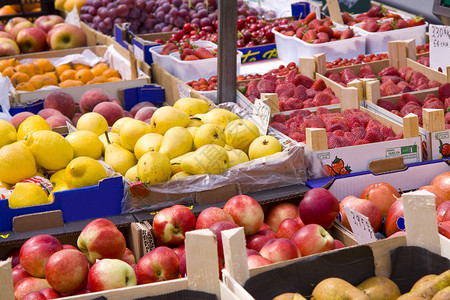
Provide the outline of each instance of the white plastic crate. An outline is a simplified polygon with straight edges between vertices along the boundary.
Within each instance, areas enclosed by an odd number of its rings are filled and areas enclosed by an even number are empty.
[[[174,65],[171,58],[170,59],[170,55],[164,55],[160,54],[164,46],[154,46],[156,47],[151,47],[150,50],[152,57],[153,62],[156,63],[172,74],[173,70],[173,65]]]
[[[293,36],[287,36],[283,34],[282,34],[274,29],[272,29],[273,34],[274,33],[277,51],[278,57],[282,60],[287,64],[290,62],[293,62],[298,63],[298,58],[296,42],[294,40]]]

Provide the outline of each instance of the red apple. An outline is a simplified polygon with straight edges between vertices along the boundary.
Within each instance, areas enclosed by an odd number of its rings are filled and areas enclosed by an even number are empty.
[[[15,41],[5,38],[0,37],[0,56],[12,56],[20,54],[20,50],[19,47]]]
[[[257,251],[253,249],[246,248],[246,252],[247,256],[254,255],[259,255],[261,254]]]
[[[161,211],[156,214],[153,220],[153,230],[155,235],[157,239],[165,245],[175,246],[179,245],[183,243],[185,238],[185,233],[188,231],[194,230],[196,222],[195,216],[191,210],[185,206],[181,205],[174,205],[170,207],[162,209]]]
[[[450,172],[446,172],[435,177],[430,184],[430,185],[439,187],[441,189],[450,194]]]
[[[66,294],[72,294],[86,287],[89,270],[89,263],[85,255],[78,250],[66,249],[54,253],[48,260],[45,271],[46,278],[51,287],[57,291]]]
[[[437,207],[437,219],[438,223],[443,221],[442,220],[442,219],[445,213],[450,210],[450,201],[446,201],[442,203]]]
[[[402,199],[400,198],[394,202],[389,209],[386,217],[385,226],[385,232],[387,237],[391,236],[393,234],[398,231],[403,231],[407,228],[405,228],[405,224],[403,206]]]
[[[48,260],[51,255],[58,251],[62,250],[62,246],[60,242],[53,236],[44,234],[35,236],[29,239],[22,245],[19,256],[22,267],[30,274],[35,277],[44,278],[45,274],[45,267]]]
[[[256,233],[261,227],[264,221],[264,214],[263,210],[261,206],[257,201],[250,197],[246,195],[238,195],[229,199],[226,203],[224,207],[224,211],[231,215],[235,223],[240,226],[244,228],[245,235],[248,236]]]
[[[122,258],[126,248],[126,242],[123,235],[111,221],[103,218],[99,218],[90,222],[84,227],[77,240],[77,246],[86,256],[91,263],[95,263],[96,260],[105,258],[118,259]]]
[[[22,22],[26,22],[27,21],[29,22],[26,18],[22,17],[12,17],[7,23],[4,29],[7,33],[10,33],[11,29],[16,25]]]
[[[377,205],[370,201],[355,197],[356,196],[347,196],[339,202],[340,207],[339,218],[341,221],[342,225],[346,227],[347,229],[351,230],[351,227],[345,212],[344,207],[345,206],[358,212],[369,218],[369,221],[372,227],[374,232],[379,232],[381,228],[382,224],[382,213],[380,209]]]
[[[449,239],[450,239],[450,221],[447,221],[443,222],[438,225],[438,229],[439,233]]]
[[[281,203],[277,204],[270,209],[265,219],[265,223],[267,223],[273,232],[277,232],[279,224],[285,219],[287,218],[291,218],[293,219],[299,215],[298,210],[298,206],[288,202],[283,202],[285,203]]]
[[[259,255],[251,255],[247,257],[248,268],[250,269],[263,266],[272,264],[272,262],[266,258],[258,254]]]
[[[24,278],[18,282],[14,288],[14,292],[15,298],[17,300],[22,300],[25,295],[32,292],[39,291],[45,288],[50,288],[50,286],[47,281],[46,279],[40,278],[30,277],[26,277],[28,278]]]
[[[265,223],[263,223],[259,230],[259,231],[264,230],[271,230],[269,226]]]
[[[388,238],[392,238],[400,236],[404,236],[406,235],[406,231],[398,231],[393,234],[389,236],[388,237]]]
[[[345,246],[340,240],[334,239],[334,249],[340,249],[345,247]]]
[[[54,50],[60,50],[87,46],[87,37],[84,31],[80,28],[74,25],[65,23],[59,23],[54,26],[48,33],[49,37],[48,36],[49,46]]]
[[[15,286],[20,280],[27,277],[31,277],[31,275],[19,264],[12,268],[13,285]]]
[[[13,27],[9,33],[13,38],[17,39],[18,33],[22,30],[26,28],[36,27],[29,21],[24,21],[17,24]]]
[[[426,185],[428,186],[423,186],[418,189],[421,190],[426,190],[432,193],[436,196],[435,201],[436,208],[439,207],[440,204],[447,201],[450,201],[450,194],[446,192],[440,188],[436,186],[430,185]]]
[[[279,262],[297,258],[302,256],[298,248],[294,242],[288,239],[284,238],[279,238],[271,240],[264,244],[260,251],[260,255],[266,258],[272,262]]]
[[[4,260],[8,259],[6,258],[11,258],[11,262],[12,268],[13,268],[19,264],[20,263],[19,256],[20,251],[20,247],[16,247],[7,251],[5,255],[3,257]]]
[[[221,231],[239,227],[238,225],[233,222],[226,221],[222,221],[220,222],[214,223],[209,229],[215,234],[217,239],[218,255],[221,260],[225,259],[224,258],[223,245],[222,240]]]
[[[278,237],[282,238],[286,238],[290,239],[295,232],[299,229],[304,226],[304,224],[294,219],[290,218],[287,218],[281,222],[278,227],[277,233]]]
[[[67,249],[78,250],[75,246],[68,244],[63,244],[62,247],[63,249]]]
[[[380,208],[382,212],[382,217],[386,217],[389,209],[393,202],[401,196],[396,189],[391,185],[387,183],[383,182],[371,184],[364,189],[361,194],[359,198],[370,200]]]
[[[335,196],[331,192],[326,189],[322,188],[313,188],[306,192],[298,207],[299,215],[304,224],[318,224],[327,229],[331,227],[335,218],[339,212],[339,203]]]
[[[61,16],[57,15],[45,15],[37,18],[34,22],[35,25],[39,28],[46,32],[49,32],[56,24],[63,23],[65,22],[63,18]]]
[[[29,293],[22,298],[22,300],[45,300],[47,299],[45,295],[38,291],[34,291],[34,292]]]
[[[442,222],[450,221],[450,209],[446,211],[442,218]]]
[[[136,264],[136,260],[134,255],[130,249],[126,248],[124,254],[121,259],[122,260],[126,262],[131,265],[134,264]]]
[[[261,251],[260,250],[265,243],[270,240],[278,238],[277,234],[275,233],[271,230],[261,230],[259,231],[253,235],[247,237],[247,248],[253,249],[257,251]]]
[[[46,38],[46,33],[41,29],[37,27],[32,27],[28,28],[25,28],[18,32],[16,39],[16,41],[22,53],[29,53],[36,52],[45,51],[47,47]]]
[[[60,298],[62,297],[60,293],[59,293],[55,290],[52,288],[46,288],[39,291],[39,292],[43,294],[46,298],[47,299],[55,299]]]
[[[187,274],[186,269],[186,261],[185,244],[183,244],[173,249],[175,253],[179,259],[179,264],[180,274],[182,277],[186,277]]]
[[[334,249],[335,245],[333,237],[321,226],[317,224],[307,224],[296,232],[294,234],[291,239],[298,248],[302,256],[305,256],[332,250]]]
[[[14,38],[8,33],[4,31],[0,31],[0,37],[5,38],[6,38],[10,39],[14,41]]]
[[[137,281],[135,272],[131,266],[125,262],[119,259],[109,259],[105,258],[100,260],[96,262],[90,270],[88,276],[88,281],[89,291],[94,292],[108,290],[130,286],[133,286],[137,284]]]
[[[151,251],[142,257],[139,261],[137,265],[137,269],[140,282],[138,283],[142,284],[155,282],[162,281],[179,278],[180,274],[179,269],[179,259],[173,250],[169,248],[164,246],[160,246]]]
[[[196,229],[207,229],[213,224],[220,221],[228,221],[233,222],[233,218],[227,213],[222,209],[218,207],[208,207],[199,214],[197,218],[196,225]]]

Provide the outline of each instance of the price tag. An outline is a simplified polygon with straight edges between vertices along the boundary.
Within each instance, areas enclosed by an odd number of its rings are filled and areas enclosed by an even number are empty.
[[[269,106],[263,101],[269,101],[267,100],[262,100],[256,99],[253,108],[252,114],[252,118],[255,123],[258,127],[261,135],[266,135],[271,116],[271,110]]]
[[[71,24],[77,26],[77,27],[81,27],[80,22],[80,18],[78,13],[77,6],[75,5],[72,10],[72,11],[68,13],[65,19],[65,23]]]
[[[450,26],[438,25],[430,24],[429,27],[430,53],[430,67],[433,69],[438,70],[440,67],[446,75],[446,69],[449,64],[450,66],[450,56],[448,55],[450,50]]]
[[[177,82],[177,86],[180,98],[190,98],[191,96],[190,89],[185,86]]]
[[[369,218],[358,212],[348,207],[344,206],[344,210],[351,227],[353,233],[356,239],[359,244],[363,244],[375,241],[377,240],[374,233],[370,223]]]
[[[319,3],[315,1],[308,1],[310,9],[311,12],[315,12],[316,14],[316,18],[320,20],[321,18],[321,11],[322,5]]]

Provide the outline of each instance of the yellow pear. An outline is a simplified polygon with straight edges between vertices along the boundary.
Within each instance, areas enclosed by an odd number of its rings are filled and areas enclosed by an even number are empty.
[[[181,160],[190,155],[194,153],[193,151],[186,153],[180,156],[174,158],[170,160],[171,165],[172,169],[172,175],[173,175],[179,172],[182,172],[183,170],[181,167]]]
[[[131,181],[138,181],[139,179],[137,172],[137,163],[136,165],[128,169],[124,176],[125,178]]]
[[[115,143],[120,144],[120,135],[117,133],[109,132],[108,135],[109,139],[111,143]],[[103,145],[102,154],[104,154],[105,147],[109,144],[106,138],[106,134],[104,132],[103,134],[99,136],[100,141],[104,144]]]
[[[177,157],[191,151],[192,150],[193,140],[192,136],[188,130],[184,127],[175,126],[169,129],[165,134],[162,140],[161,145],[159,152],[165,155],[170,159]]]
[[[226,138],[226,144],[228,144],[234,148],[239,149],[247,153],[249,147],[253,140],[260,136],[259,128],[250,120],[242,119],[238,119],[231,122],[224,130]]]
[[[163,139],[163,135],[155,133],[148,133],[144,135],[135,143],[134,153],[137,159],[140,159],[142,156],[144,154],[151,151],[159,151]]]
[[[152,129],[152,132],[157,133],[164,135],[170,128],[178,126],[185,127],[189,124],[190,120],[190,116],[185,112],[179,109],[169,106],[164,106],[157,109],[153,114],[150,120],[150,125]]]
[[[113,133],[117,133],[117,135],[120,131],[120,130],[124,124],[131,120],[133,120],[133,118],[129,117],[124,117],[119,119],[113,124],[112,128],[111,126],[111,132]]]
[[[209,123],[215,124],[217,125],[223,130],[225,129],[229,122],[229,121],[226,115],[221,111],[217,109],[213,109],[207,113],[202,116],[201,119],[204,124]]]
[[[186,177],[193,175],[186,172],[182,171],[183,172],[179,172],[173,175],[170,179],[171,180],[173,180]]]
[[[246,153],[239,149],[230,149],[232,150],[227,150],[229,158],[228,168],[238,165],[242,163],[250,161]]]
[[[249,147],[248,151],[248,155],[251,160],[262,157],[274,154],[282,151],[282,145],[275,137],[267,135],[263,135],[265,136],[260,136],[253,140]]]
[[[211,123],[207,123],[200,126],[197,130],[194,137],[194,144],[197,149],[204,145],[209,144],[216,144],[223,147],[225,144],[225,135],[223,131],[219,125]]]
[[[226,150],[222,147],[218,145],[213,144],[209,144],[203,146],[196,150],[193,154],[186,157],[181,160],[181,168],[185,171],[191,174],[220,174],[224,172],[228,167],[228,154]]]
[[[197,131],[199,127],[186,127],[186,129],[190,132],[193,139],[195,138],[196,131]]]
[[[128,150],[133,151],[136,143],[142,136],[146,134],[151,132],[151,128],[150,125],[142,121],[133,119],[125,123],[121,128],[119,133],[120,137],[120,143],[122,147]]]
[[[176,101],[173,107],[177,108],[187,113],[191,116],[196,114],[207,113],[209,109],[209,105],[205,100],[196,98],[180,98],[180,99]]]
[[[167,156],[158,152],[146,152],[139,160],[137,166],[137,173],[139,178],[142,182],[147,183],[153,184],[165,182],[170,179],[172,170],[171,166],[170,161]]]
[[[114,169],[114,171],[118,172],[123,175],[132,167],[137,164],[137,160],[134,154],[130,151],[124,148],[120,145],[115,143],[109,143],[105,149],[104,161]],[[108,140],[108,135],[106,135],[106,136]]]
[[[190,121],[186,127],[199,127],[203,124],[204,124],[201,119],[196,117],[192,117],[190,120]]]

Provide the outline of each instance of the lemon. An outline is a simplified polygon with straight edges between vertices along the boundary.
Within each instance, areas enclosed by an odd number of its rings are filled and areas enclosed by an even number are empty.
[[[9,208],[16,208],[23,207],[40,205],[49,203],[48,197],[45,191],[38,185],[34,183],[27,182],[21,183],[23,182],[18,182],[15,187],[10,196],[9,201]]]
[[[74,153],[74,157],[85,156],[92,157],[90,158],[96,159],[100,158],[104,147],[102,142],[99,138],[99,136],[91,131],[85,130],[81,130],[70,133],[66,136],[66,140],[70,143],[73,149]]]
[[[129,117],[124,117],[122,118],[121,118],[114,123],[111,129],[112,134],[113,133],[117,133],[117,135],[120,131],[120,130],[125,123],[131,120],[133,120],[133,118]]]
[[[109,132],[108,135],[108,137],[111,143],[115,143],[120,145],[120,135],[117,133]],[[103,134],[99,136],[99,138],[103,144],[103,153],[104,155],[104,151],[107,145],[109,144],[107,140],[106,135],[104,132]]]
[[[4,120],[0,119],[0,148],[8,144],[10,144],[16,141],[17,139],[17,135],[15,127],[10,123]]]
[[[29,134],[38,131],[44,130],[51,131],[51,128],[49,124],[42,117],[38,115],[34,115],[29,117],[22,122],[19,126],[18,130],[17,131],[17,140],[22,140]]]
[[[72,159],[73,157],[73,149],[70,143],[58,133],[51,131],[36,131],[26,137],[26,144],[33,154],[39,166],[49,170],[59,170],[65,168]]]
[[[19,141],[5,146],[0,149],[0,180],[5,182],[9,184],[14,184],[26,178],[33,177],[36,173],[36,162],[34,157],[32,153],[29,148],[25,145],[24,141]]]
[[[53,194],[55,192],[67,190],[69,189],[65,183],[62,183],[58,185],[54,187],[54,188],[48,197],[48,199],[49,203],[52,203],[54,201]]]
[[[57,186],[62,185],[60,184],[65,184],[64,178],[65,174],[65,169],[60,169],[62,170],[59,170],[52,175],[49,180],[50,180],[50,182],[54,188]]]
[[[94,132],[98,137],[106,131],[108,131],[108,124],[106,119],[101,115],[97,113],[93,112],[88,112],[90,113],[83,114],[79,119],[77,123],[77,130],[86,130]]]
[[[82,156],[74,159],[68,164],[65,170],[65,182],[68,188],[77,188],[94,185],[98,184],[98,181],[107,177],[107,173],[101,163],[94,159],[87,157]]]

